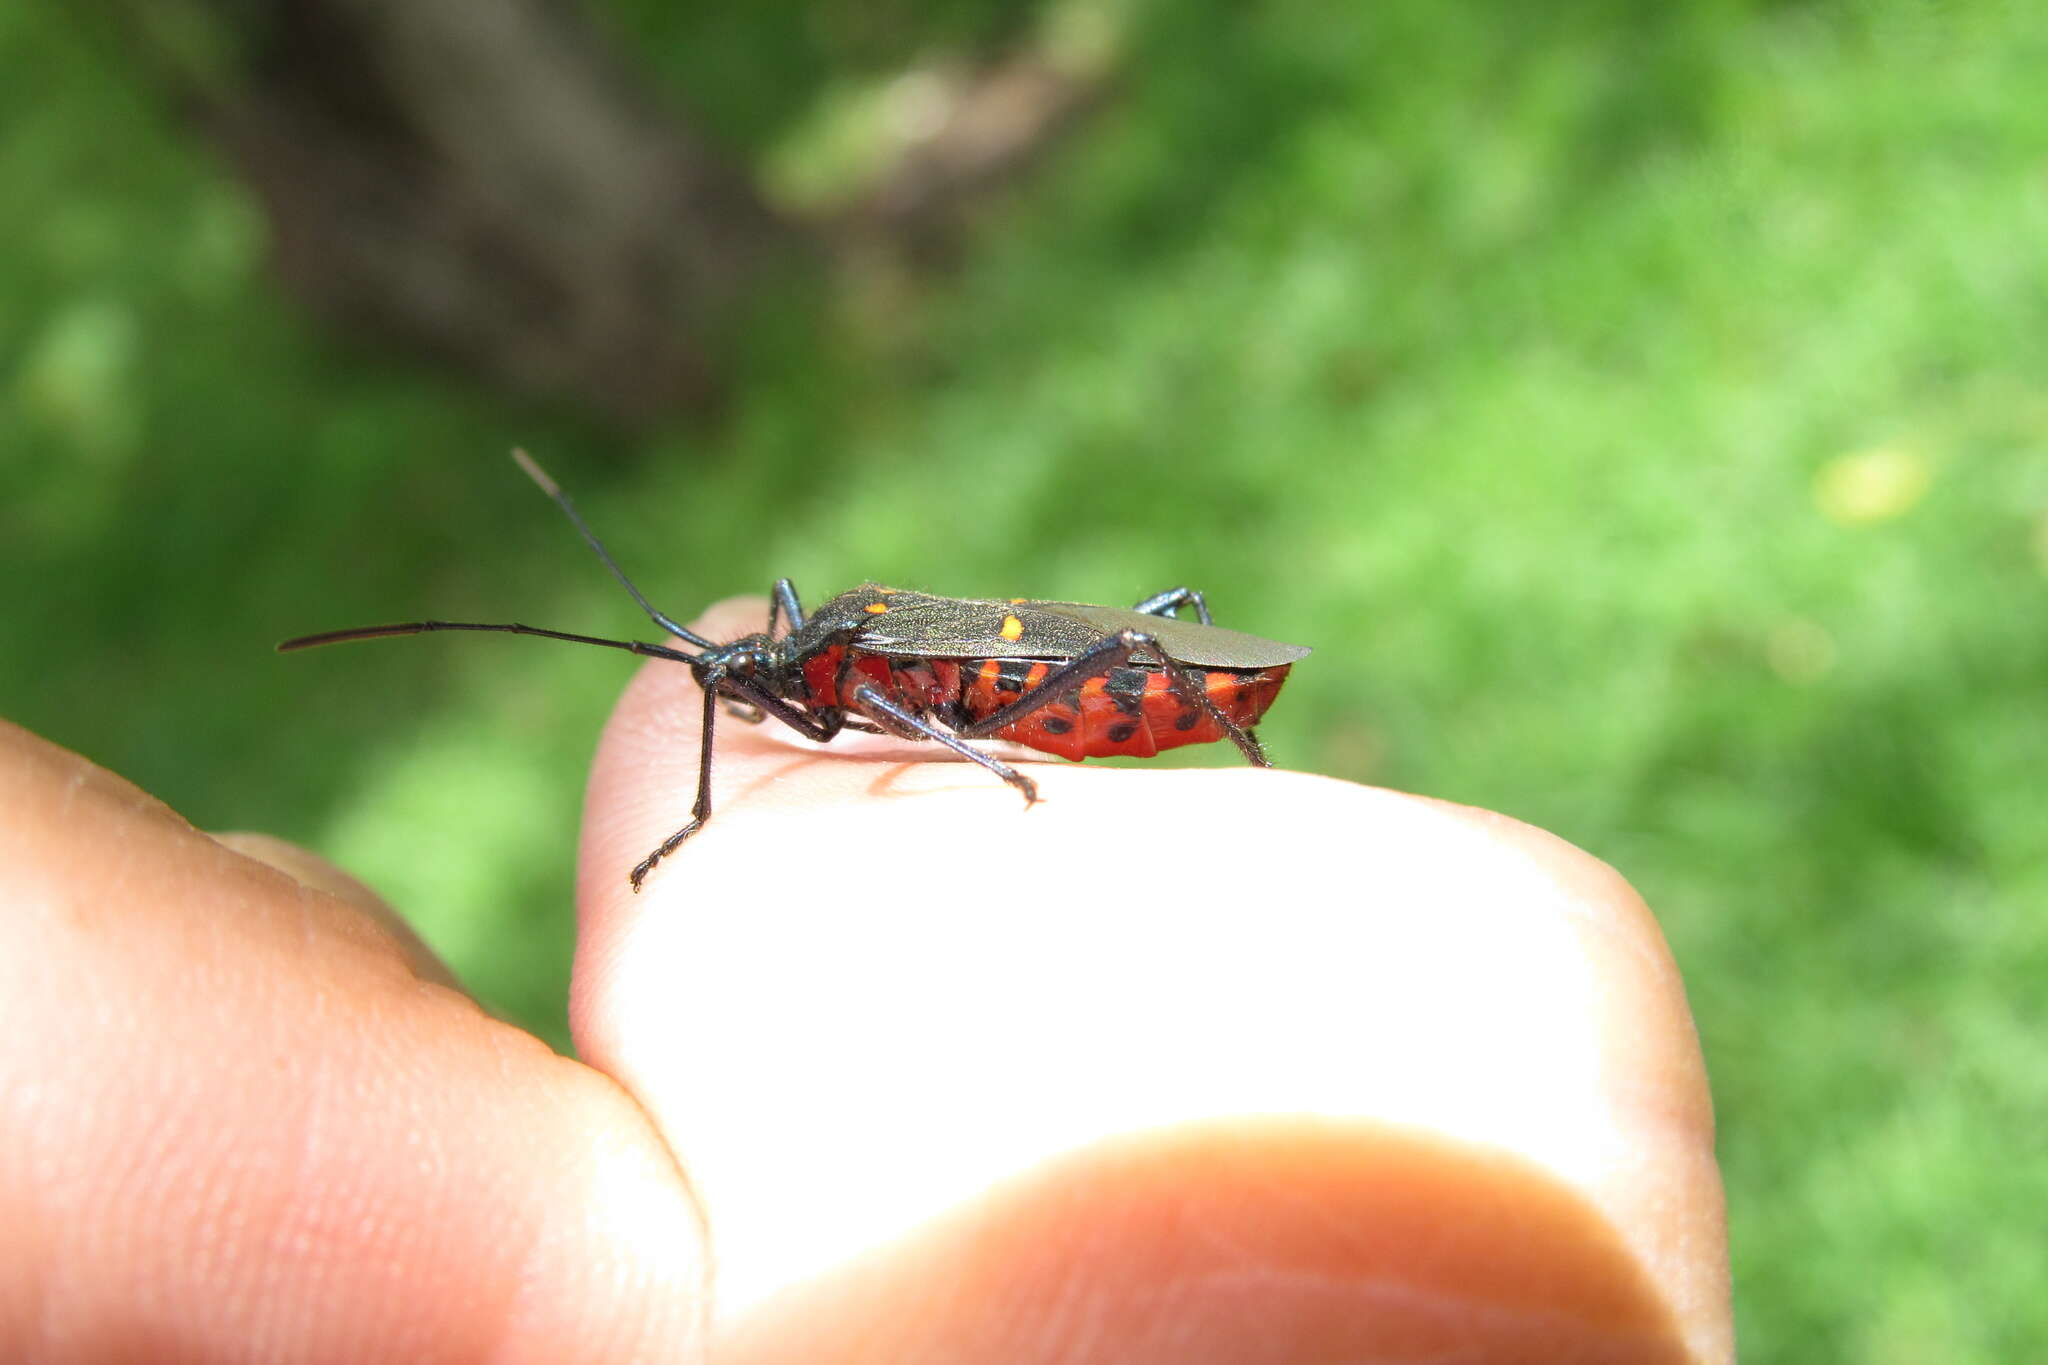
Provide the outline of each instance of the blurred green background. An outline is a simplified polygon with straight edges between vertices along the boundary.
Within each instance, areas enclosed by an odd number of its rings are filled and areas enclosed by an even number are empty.
[[[2048,9],[2001,3],[1463,5],[823,6],[813,21],[607,0],[598,16],[718,143],[772,184],[829,183],[906,66],[1064,24],[1113,52],[1108,98],[986,206],[942,269],[843,266],[765,296],[727,357],[721,410],[622,432],[563,401],[521,397],[319,325],[270,275],[259,206],[115,45],[58,5],[0,6],[0,712],[119,771],[206,827],[262,827],[331,854],[392,897],[490,1004],[562,1046],[580,774],[629,660],[508,640],[439,638],[280,658],[272,643],[302,631],[427,614],[644,635],[644,624],[503,453],[517,441],[539,453],[654,598],[679,616],[787,573],[813,598],[870,577],[954,593],[1123,601],[1180,581],[1206,587],[1224,622],[1317,646],[1263,731],[1281,764],[1493,807],[1556,831],[1618,866],[1658,909],[1691,988],[1723,1123],[1743,1356],[1750,1361],[2001,1362],[2048,1357],[2048,709]]]

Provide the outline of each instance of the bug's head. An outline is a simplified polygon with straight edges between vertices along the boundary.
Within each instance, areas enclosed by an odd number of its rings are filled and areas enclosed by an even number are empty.
[[[753,633],[704,650],[699,657],[704,665],[730,675],[751,678],[774,675],[783,664],[785,650],[766,633]]]

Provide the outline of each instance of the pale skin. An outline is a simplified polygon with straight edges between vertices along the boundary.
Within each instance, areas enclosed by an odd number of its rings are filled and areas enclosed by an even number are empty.
[[[589,790],[581,859],[571,1061],[478,1009],[386,906],[313,855],[256,836],[207,837],[116,777],[13,727],[0,726],[0,1358],[29,1360],[362,1361],[1054,1362],[1725,1361],[1732,1358],[1726,1241],[1705,1074],[1680,981],[1651,914],[1614,871],[1555,838],[1497,815],[1290,772],[1036,766],[1037,808],[978,768],[872,736],[806,746],[772,726],[722,728],[712,824],[631,893],[625,872],[684,817],[694,793],[696,693],[687,668],[644,665],[603,735]],[[723,603],[698,628],[719,639],[759,627],[762,603]]]

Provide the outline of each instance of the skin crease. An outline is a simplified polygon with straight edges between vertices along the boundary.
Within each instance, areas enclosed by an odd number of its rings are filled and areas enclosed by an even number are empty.
[[[573,1018],[580,1064],[482,1013],[375,897],[306,853],[254,836],[216,842],[109,773],[0,725],[0,1359],[32,1361],[608,1360],[1101,1362],[1731,1360],[1726,1244],[1706,1082],[1680,982],[1648,910],[1604,864],[1505,817],[1286,772],[1032,767],[1045,800],[1033,810],[979,768],[867,736],[816,749],[771,726],[721,725],[714,822],[631,894],[624,873],[685,816],[694,791],[696,693],[686,668],[654,661],[638,674],[601,742],[586,809]],[[763,603],[722,605],[699,627],[718,639],[759,627]]]

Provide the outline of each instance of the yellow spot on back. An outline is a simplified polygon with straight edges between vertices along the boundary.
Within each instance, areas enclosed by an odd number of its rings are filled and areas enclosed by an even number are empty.
[[[1014,615],[1006,615],[999,633],[1002,639],[1012,642],[1019,640],[1024,632],[1024,625],[1020,618]]]
[[[890,609],[885,603],[877,602],[871,602],[864,607],[865,611],[871,614],[880,614],[885,613]]]
[[[1010,604],[1015,605],[1024,604],[1030,601],[1031,599],[1019,597],[1008,599]]]

